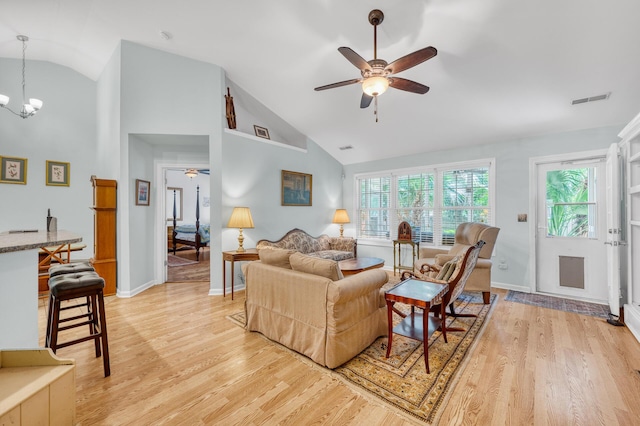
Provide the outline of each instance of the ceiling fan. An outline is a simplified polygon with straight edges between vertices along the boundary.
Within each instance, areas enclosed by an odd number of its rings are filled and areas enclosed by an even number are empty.
[[[313,90],[320,91],[362,82],[363,95],[361,99],[360,108],[367,108],[373,99],[376,98],[376,108],[374,112],[377,121],[377,97],[386,91],[388,87],[419,94],[424,94],[429,91],[429,87],[415,81],[393,76],[396,74],[413,67],[437,55],[437,49],[431,46],[424,48],[404,56],[390,63],[377,58],[377,26],[381,24],[384,18],[383,11],[376,9],[369,12],[368,19],[374,28],[374,59],[367,61],[350,48],[341,46],[338,50],[342,55],[360,70],[362,77],[317,87]]]

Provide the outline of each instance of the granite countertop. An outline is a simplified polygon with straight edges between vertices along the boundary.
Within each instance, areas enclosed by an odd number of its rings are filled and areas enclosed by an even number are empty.
[[[47,232],[43,230],[35,232],[28,232],[14,233],[4,232],[0,233],[0,254],[35,249],[51,246],[75,243],[82,241],[82,237],[69,231],[61,230],[54,232]]]

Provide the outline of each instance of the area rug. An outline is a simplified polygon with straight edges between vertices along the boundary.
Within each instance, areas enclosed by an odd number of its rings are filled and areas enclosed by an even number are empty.
[[[168,254],[167,261],[167,265],[170,267],[183,266],[190,265],[198,263],[197,261],[183,258],[170,254]]]
[[[585,315],[609,319],[609,307],[610,306],[550,296],[531,293],[527,293],[509,290],[505,298],[505,301],[515,302],[525,304],[552,309],[575,313]]]
[[[422,342],[414,340],[395,334],[390,358],[385,358],[387,341],[387,337],[380,337],[364,351],[343,365],[332,370],[333,374],[348,385],[360,390],[411,418],[430,423],[436,423],[447,399],[466,363],[467,356],[473,348],[478,340],[497,300],[497,295],[492,295],[490,304],[484,305],[480,294],[463,293],[455,303],[456,313],[476,313],[479,317],[463,318],[447,318],[448,325],[465,328],[465,332],[447,332],[448,343],[445,343],[440,332],[436,332],[429,340],[429,361],[431,373],[427,374],[425,369]],[[240,312],[226,317],[239,326],[245,326],[245,312]],[[396,302],[396,306],[407,313],[410,307]],[[394,313],[394,324],[402,319]]]

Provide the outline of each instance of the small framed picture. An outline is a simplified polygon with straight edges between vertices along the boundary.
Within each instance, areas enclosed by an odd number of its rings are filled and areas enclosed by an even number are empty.
[[[136,205],[146,206],[150,206],[150,182],[144,180],[136,179]]]
[[[26,184],[27,174],[27,159],[23,158],[8,157],[0,156],[0,183]]]
[[[254,124],[254,128],[256,136],[267,139],[270,139],[268,129],[255,125]]]
[[[70,163],[66,162],[51,161],[47,160],[46,163],[46,186],[70,186]]]

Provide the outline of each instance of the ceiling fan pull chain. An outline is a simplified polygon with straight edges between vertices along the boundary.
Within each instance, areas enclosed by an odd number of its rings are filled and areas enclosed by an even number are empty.
[[[378,121],[378,96],[374,96],[374,103],[375,101],[374,108],[374,112],[376,124]]]

